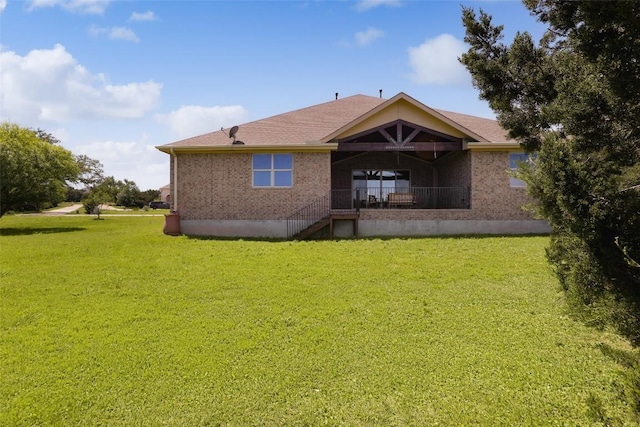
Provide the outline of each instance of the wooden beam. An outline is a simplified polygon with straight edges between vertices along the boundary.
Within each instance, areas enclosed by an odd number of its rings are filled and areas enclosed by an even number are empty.
[[[338,151],[349,151],[353,152],[374,151],[435,151],[439,152],[444,151],[458,151],[462,150],[462,142],[441,141],[439,142],[412,142],[400,146],[392,143],[380,142],[342,142],[338,143]]]
[[[462,141],[462,138],[456,137],[431,129],[427,128],[402,120],[398,120],[391,122],[363,131],[340,140],[334,140],[331,142],[341,142],[345,141],[348,142],[357,140],[379,131],[390,143],[395,143],[399,145],[410,141],[416,136],[410,136],[403,140],[400,139],[401,129],[402,126],[406,126],[411,128],[415,131],[424,132],[442,139],[444,141],[450,141],[455,142]],[[396,127],[397,138],[392,137],[385,129],[393,126]]]
[[[379,129],[379,131],[387,140],[389,144],[392,144],[397,145],[397,144],[396,140],[383,129]]]
[[[421,130],[417,128],[413,130],[413,131],[408,137],[403,140],[401,145],[406,145],[406,144],[411,142],[420,132]]]

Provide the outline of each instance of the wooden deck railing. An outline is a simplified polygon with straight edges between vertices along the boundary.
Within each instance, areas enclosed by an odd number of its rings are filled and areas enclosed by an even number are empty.
[[[351,190],[332,190],[332,202],[331,209],[336,210],[367,208],[383,208],[388,209],[403,208],[426,209],[470,209],[470,187],[411,187],[404,189],[378,188],[374,189],[366,188]]]
[[[287,218],[287,238],[292,238],[304,230],[327,218],[333,213],[357,212],[362,208],[395,209],[470,209],[470,189],[466,187],[411,187],[403,190],[391,189],[342,189],[331,190],[330,194],[319,198],[294,213]]]

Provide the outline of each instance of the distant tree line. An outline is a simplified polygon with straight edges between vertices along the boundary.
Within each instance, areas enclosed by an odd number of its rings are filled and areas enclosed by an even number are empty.
[[[126,180],[115,180],[115,177],[110,176],[101,180],[91,187],[81,199],[84,205],[86,213],[92,213],[96,206],[110,204],[130,208],[141,208],[148,205],[151,201],[158,200],[161,194],[159,190],[152,190],[140,191],[134,181]]]
[[[104,176],[103,166],[100,162],[85,155],[75,155],[70,151],[61,147],[58,139],[44,130],[25,128],[15,124],[5,122],[0,124],[0,217],[8,212],[36,211],[56,206],[63,201],[82,202],[87,212],[92,213],[95,206],[102,204],[111,204],[131,208],[140,208],[160,198],[160,190],[140,191],[135,182],[125,179],[124,181]]]

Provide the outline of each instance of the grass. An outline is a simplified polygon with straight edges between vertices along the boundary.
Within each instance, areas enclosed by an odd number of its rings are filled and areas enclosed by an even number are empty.
[[[347,425],[351,426],[434,425],[639,425],[623,386],[629,367],[610,355],[635,354],[625,341],[615,335],[587,328],[566,315],[563,297],[544,259],[545,237],[382,239],[304,242],[232,241],[163,236],[163,217],[109,217],[99,222],[88,216],[33,217],[13,216],[0,219],[0,358],[0,425],[270,425]]]
[[[116,208],[114,209],[102,210],[101,216],[108,215],[106,216],[113,215],[125,215],[129,216],[134,215],[155,215],[157,216],[171,213],[169,209],[155,209],[157,210],[150,209],[146,210],[142,209]]]

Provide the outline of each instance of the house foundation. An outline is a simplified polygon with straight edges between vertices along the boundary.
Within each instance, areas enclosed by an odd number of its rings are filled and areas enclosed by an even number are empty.
[[[542,220],[414,220],[360,219],[358,223],[358,237],[373,237],[390,236],[419,237],[445,235],[507,235],[546,234],[550,232],[550,228],[547,222]],[[227,221],[221,220],[182,220],[180,226],[182,233],[187,235],[244,238],[287,239],[287,220],[262,221],[242,220]],[[353,220],[335,220],[333,228],[333,236],[339,238],[350,238],[355,237],[354,233]]]

